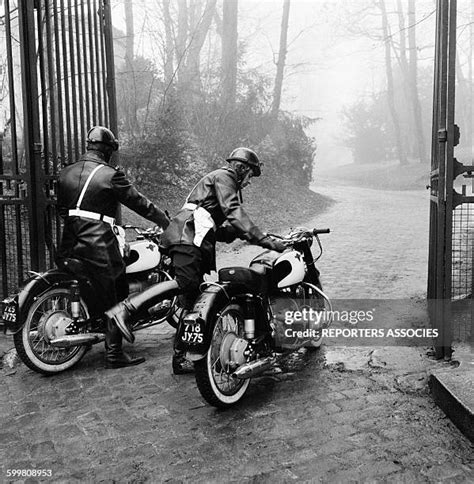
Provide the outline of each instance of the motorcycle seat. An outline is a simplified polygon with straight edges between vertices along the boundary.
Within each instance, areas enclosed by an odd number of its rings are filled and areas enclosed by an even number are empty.
[[[219,282],[226,283],[230,283],[238,289],[244,292],[249,292],[262,294],[268,291],[269,284],[269,280],[267,268],[263,266],[249,268],[243,267],[229,267],[221,269],[218,271]]]

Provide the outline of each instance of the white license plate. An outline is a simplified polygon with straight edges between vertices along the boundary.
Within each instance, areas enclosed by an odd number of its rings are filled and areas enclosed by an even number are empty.
[[[2,320],[6,323],[16,323],[17,321],[17,307],[14,301],[8,303],[4,306],[2,316]]]
[[[182,341],[191,345],[203,343],[204,339],[203,328],[200,323],[195,323],[191,324],[185,324],[183,333],[182,337]]]

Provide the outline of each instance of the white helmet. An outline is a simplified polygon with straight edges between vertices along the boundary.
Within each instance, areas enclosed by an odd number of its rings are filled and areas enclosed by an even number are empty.
[[[306,271],[306,265],[300,252],[293,250],[283,253],[275,262],[273,268],[273,274],[278,288],[285,288],[299,283],[303,281]]]

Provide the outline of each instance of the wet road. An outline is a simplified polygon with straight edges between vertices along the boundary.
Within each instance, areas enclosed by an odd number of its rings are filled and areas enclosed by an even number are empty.
[[[103,348],[94,348],[73,371],[53,377],[43,377],[23,367],[1,370],[2,391],[0,395],[0,479],[9,483],[8,470],[50,469],[52,476],[41,480],[47,482],[286,482],[310,480],[326,482],[473,482],[474,476],[473,447],[433,403],[425,381],[429,368],[447,365],[426,359],[424,348],[358,348],[347,350],[327,346],[317,353],[300,353],[278,371],[252,381],[248,397],[232,410],[218,411],[202,402],[192,376],[173,376],[170,366],[173,331],[166,325],[138,334],[133,350],[147,357],[146,363],[136,368],[109,371],[102,368]],[[426,277],[427,201],[425,193],[387,192],[343,187],[325,191],[339,202],[308,225],[330,226],[333,234],[324,237],[325,253],[319,264],[329,294],[334,297],[406,297],[423,295]],[[251,247],[238,254],[228,252],[220,256],[221,263],[243,264],[260,249]]]

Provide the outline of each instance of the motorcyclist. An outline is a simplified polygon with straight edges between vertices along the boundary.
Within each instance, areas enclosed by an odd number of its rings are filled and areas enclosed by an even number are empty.
[[[215,269],[215,251],[216,241],[231,242],[238,237],[265,248],[282,252],[286,247],[283,243],[266,235],[255,225],[241,205],[240,191],[249,184],[251,178],[261,176],[261,164],[255,152],[245,147],[234,149],[227,159],[228,165],[208,173],[197,183],[188,196],[182,208],[173,219],[161,238],[162,246],[168,250],[173,262],[176,280],[181,291],[180,304],[183,310],[190,310],[199,292],[199,287],[205,274]],[[131,297],[122,307],[108,312],[108,316],[115,317],[125,335],[130,331],[126,324],[131,314],[139,309]],[[179,347],[179,342],[175,340],[175,349],[172,362],[173,372],[179,374],[192,371],[192,366],[185,358]]]
[[[81,262],[99,297],[97,298],[95,310],[100,314],[128,296],[128,286],[125,276],[125,265],[116,235],[115,216],[121,203],[145,218],[165,229],[169,223],[168,217],[132,185],[121,170],[109,165],[114,151],[118,150],[118,142],[111,130],[102,126],[93,126],[87,134],[87,150],[78,161],[67,166],[60,172],[58,188],[58,206],[60,215],[65,218],[62,238],[58,252],[57,261],[59,266],[69,263],[68,259],[73,258]],[[122,350],[122,334],[113,321],[107,320],[105,330],[105,367],[116,368],[143,363],[144,358],[132,358]]]

